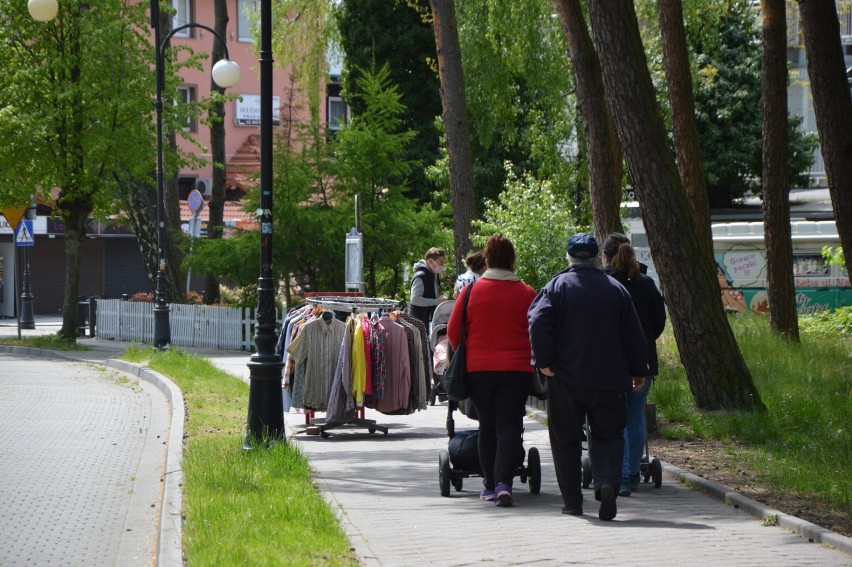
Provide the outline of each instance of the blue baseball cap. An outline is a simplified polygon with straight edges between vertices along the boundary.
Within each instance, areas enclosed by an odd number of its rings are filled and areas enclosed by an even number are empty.
[[[598,255],[598,245],[594,236],[586,233],[579,233],[571,236],[568,241],[567,250],[568,255],[574,258],[581,259],[589,259]]]

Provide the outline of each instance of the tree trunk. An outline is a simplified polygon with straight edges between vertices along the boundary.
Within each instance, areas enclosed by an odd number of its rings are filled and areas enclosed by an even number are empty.
[[[622,167],[621,152],[614,126],[606,105],[599,61],[587,29],[579,0],[556,0],[555,4],[565,33],[574,72],[577,97],[586,136],[588,153],[590,202],[597,240],[602,243],[610,233],[623,231],[620,214]]]
[[[612,111],[632,182],[637,194],[652,253],[666,298],[682,362],[698,407],[704,409],[764,409],[763,405],[722,308],[714,266],[705,261],[684,188],[679,177],[674,157],[669,148],[664,125],[656,99],[642,44],[632,0],[590,0],[588,5],[593,35],[598,51],[609,107]]]
[[[852,98],[847,80],[838,19],[835,3],[822,0],[799,0],[799,4],[816,120],[833,209],[841,244],[848,259],[852,248]]]
[[[210,130],[212,159],[213,163],[211,199],[208,203],[209,209],[209,217],[207,235],[207,239],[221,239],[223,234],[226,172],[225,128],[224,124],[225,112],[224,102],[217,102],[211,111]],[[214,28],[223,38],[227,37],[227,24],[229,20],[226,0],[215,0],[214,4],[215,16]],[[209,274],[204,277],[204,300],[207,305],[218,303],[220,297],[218,276]],[[214,39],[212,51],[211,64],[217,62],[224,57],[224,47],[219,41]],[[225,89],[216,84],[211,75],[211,92],[223,94]]]
[[[165,228],[165,241],[163,245],[166,264],[166,302],[181,302],[185,296],[184,286],[185,282],[185,273],[181,268],[184,254],[178,245],[177,239],[181,231],[180,209],[177,178],[178,174],[177,170],[170,171],[166,170],[164,174],[164,201],[163,205]],[[167,10],[160,10],[160,17],[161,37],[165,37],[171,30],[171,18]],[[172,154],[177,154],[177,145],[175,132],[171,131],[164,135]],[[167,58],[168,44],[164,51],[164,58]]]
[[[65,226],[65,258],[66,268],[64,284],[65,288],[62,312],[62,326],[58,333],[59,337],[70,340],[76,340],[78,321],[77,312],[78,308],[81,268],[83,260],[83,252],[85,240],[85,223],[91,207],[69,209],[63,209],[63,219]]]
[[[762,27],[763,105],[763,206],[765,245],[767,264],[767,283],[770,308],[769,316],[771,328],[788,339],[798,342],[799,338],[793,271],[789,194],[787,167],[788,143],[786,27],[785,0],[761,0]]]
[[[677,167],[691,206],[693,222],[698,231],[699,242],[707,262],[713,261],[713,249],[708,194],[702,165],[698,134],[694,116],[695,112],[691,77],[686,43],[681,0],[658,0],[661,35],[669,95],[669,99]]]
[[[463,272],[463,259],[471,248],[471,223],[476,214],[472,158],[470,144],[469,124],[464,89],[464,80],[456,19],[453,0],[430,0],[433,18],[433,27],[435,35],[443,112],[442,117],[445,129],[449,163],[450,195],[453,217],[455,267],[458,274]]]

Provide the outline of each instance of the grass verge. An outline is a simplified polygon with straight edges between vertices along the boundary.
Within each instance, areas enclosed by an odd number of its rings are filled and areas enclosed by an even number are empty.
[[[749,472],[753,484],[768,491],[783,492],[818,501],[821,505],[848,516],[852,510],[852,380],[850,376],[851,337],[834,332],[803,332],[800,344],[789,343],[772,332],[764,317],[745,317],[731,321],[739,345],[767,411],[763,412],[720,411],[706,412],[697,409],[678,356],[677,348],[670,327],[659,341],[660,374],[651,391],[649,401],[657,405],[662,436],[671,439],[690,440],[705,439],[723,442],[736,458],[736,466]]]
[[[10,346],[21,346],[60,351],[85,351],[92,350],[87,345],[79,344],[78,342],[61,338],[57,335],[40,335],[42,336],[22,337],[21,339],[4,337],[0,339],[0,344]]]
[[[355,566],[359,563],[334,513],[313,484],[308,458],[292,444],[277,444],[268,449],[242,450],[248,399],[248,385],[217,368],[204,358],[173,348],[163,352],[134,345],[123,355],[124,360],[141,363],[173,380],[183,392],[186,409],[186,423],[183,461],[184,483],[184,511],[183,544],[188,566],[229,565],[277,566]]]

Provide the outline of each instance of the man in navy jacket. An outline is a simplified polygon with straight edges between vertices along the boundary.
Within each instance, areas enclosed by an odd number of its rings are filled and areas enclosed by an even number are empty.
[[[632,388],[640,388],[648,372],[647,349],[642,327],[629,294],[623,286],[598,268],[598,246],[594,236],[580,232],[570,237],[566,253],[571,267],[557,275],[544,287],[533,302],[528,313],[532,351],[532,364],[548,377],[548,427],[557,478],[564,504],[563,514],[582,515],[581,468],[581,438],[583,425],[587,417],[590,427],[589,446],[595,496],[601,502],[599,518],[612,521],[617,511],[616,503],[623,453],[623,432],[627,419],[625,393]]]

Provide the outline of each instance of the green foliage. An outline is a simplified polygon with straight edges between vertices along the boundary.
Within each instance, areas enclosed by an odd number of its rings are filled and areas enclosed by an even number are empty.
[[[353,212],[355,196],[360,196],[361,206],[362,232],[364,236],[364,262],[368,293],[386,295],[400,288],[402,274],[402,262],[418,256],[429,247],[434,232],[439,228],[440,214],[428,207],[419,207],[405,195],[411,172],[419,163],[406,159],[406,147],[416,134],[409,130],[401,131],[404,109],[398,89],[391,81],[389,67],[385,65],[377,71],[360,70],[355,97],[365,110],[353,117],[349,125],[339,131],[332,145],[335,158],[335,198],[338,207]],[[379,288],[378,273],[388,269],[393,275],[388,283]]]
[[[322,104],[328,70],[327,56],[336,32],[332,18],[333,2],[324,0],[274,0],[272,4],[273,16],[272,46],[276,57],[276,63],[285,69],[289,69],[294,83],[299,85],[299,95],[303,97],[310,115],[310,122],[318,124],[323,113]],[[259,39],[258,18],[257,14],[252,14],[252,24],[256,29],[254,37]]]
[[[529,171],[538,179],[552,181],[555,192],[567,194],[576,187],[575,164],[565,156],[576,141],[570,64],[565,37],[557,18],[552,17],[552,2],[543,0],[516,1],[508,0],[484,0],[479,2],[456,3],[459,37],[465,75],[465,92],[469,117],[475,180],[478,198],[482,201],[496,199],[506,180],[505,161],[511,162],[516,175]]]
[[[476,234],[474,240],[476,244],[482,246],[490,235],[496,232],[504,233],[514,244],[517,258],[516,272],[520,278],[536,289],[542,288],[553,275],[566,268],[565,247],[569,235],[582,229],[574,224],[570,207],[553,189],[551,181],[541,181],[528,174],[521,178],[516,177],[508,163],[506,188],[499,196],[499,201],[487,201],[482,221],[475,221]]]
[[[282,126],[289,134],[279,139],[276,148],[274,180],[273,245],[275,276],[281,281],[298,283],[304,290],[334,292],[344,290],[345,236],[355,224],[354,206],[355,196],[360,195],[365,268],[369,294],[397,297],[403,288],[403,267],[430,246],[445,214],[428,207],[421,208],[404,194],[413,164],[405,159],[405,147],[414,134],[409,131],[398,133],[403,108],[396,87],[392,85],[386,67],[375,73],[365,72],[359,82],[359,91],[365,110],[337,134],[331,145],[327,141],[326,132],[316,121],[304,122],[294,92],[282,106]],[[196,271],[216,275],[247,291],[255,287],[260,244],[256,231],[239,232],[236,238],[197,241],[185,266]],[[253,211],[259,207],[259,192],[253,192],[244,201],[244,210]]]
[[[434,36],[431,25],[423,22],[416,8],[409,6],[408,0],[342,0],[338,5],[334,15],[344,56],[342,83],[345,97],[355,117],[366,111],[365,101],[360,95],[361,89],[359,85],[360,69],[377,69],[387,65],[390,81],[398,86],[402,107],[397,128],[392,133],[415,132],[407,144],[403,155],[406,161],[429,165],[438,158],[439,138],[434,119],[441,114],[440,87],[434,63],[436,57]],[[433,187],[425,177],[422,168],[416,168],[409,173],[408,195],[421,202],[428,202]]]
[[[660,340],[661,372],[650,393],[650,401],[656,404],[663,421],[663,435],[679,439],[713,439],[732,444],[738,456],[755,475],[754,484],[769,490],[784,491],[819,500],[833,509],[848,510],[852,500],[852,434],[848,426],[852,421],[851,386],[848,375],[849,346],[847,336],[839,336],[835,329],[802,326],[803,343],[792,343],[772,332],[765,317],[746,317],[731,320],[736,337],[768,411],[762,412],[700,412],[696,408],[681,366],[672,333],[668,328]],[[848,325],[852,311],[843,307],[836,317]],[[822,316],[803,317],[801,321]]]
[[[834,247],[824,246],[822,249],[822,255],[825,260],[827,265],[837,265],[844,269],[846,268],[845,256],[842,247]]]
[[[825,311],[813,314],[803,315],[799,315],[799,328],[803,334],[819,339],[829,340],[833,338],[842,337],[852,337],[852,306],[843,306],[831,311]]]
[[[54,203],[59,214],[87,215],[94,210],[114,210],[114,188],[111,172],[118,170],[135,172],[140,178],[153,169],[155,144],[151,120],[139,119],[151,116],[154,78],[149,62],[153,61],[145,4],[106,0],[95,4],[74,0],[62,2],[56,19],[46,23],[34,21],[27,12],[26,2],[3,0],[0,4],[0,42],[4,47],[0,73],[0,133],[4,141],[0,148],[0,202],[27,203],[32,194],[40,194],[51,200],[50,190],[57,187],[61,190]]]
[[[683,5],[685,32],[692,70],[696,124],[711,208],[727,207],[748,193],[762,194],[762,101],[760,32],[751,1],[734,0],[729,2],[686,1]],[[806,186],[808,172],[818,141],[814,135],[804,133],[801,128],[802,117],[792,116],[788,119],[788,175],[791,186]],[[666,96],[665,71],[661,48],[656,2],[642,0],[638,11],[645,21],[644,38],[655,85],[661,97]],[[668,102],[661,102],[661,108],[668,110]]]

